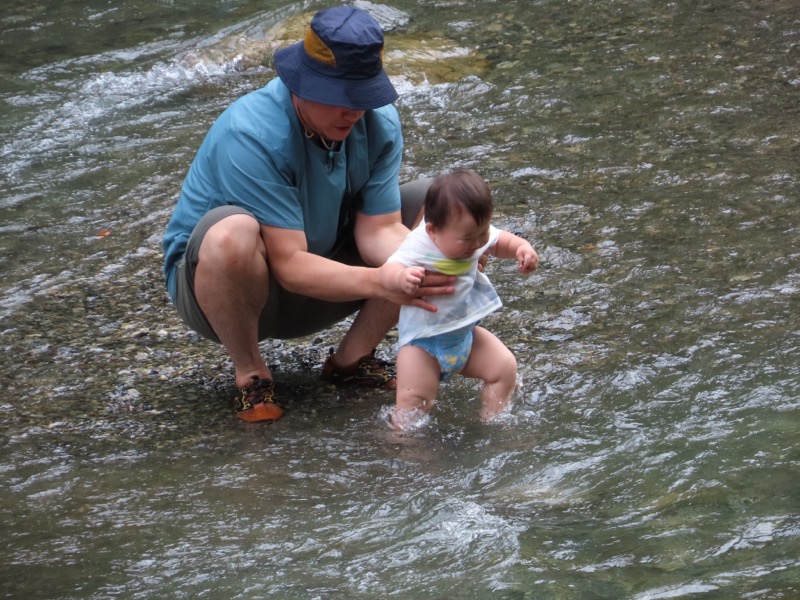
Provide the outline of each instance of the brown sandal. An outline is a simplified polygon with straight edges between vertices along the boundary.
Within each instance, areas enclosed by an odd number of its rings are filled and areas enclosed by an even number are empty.
[[[322,379],[327,382],[339,386],[353,385],[388,390],[396,390],[396,375],[392,364],[375,357],[375,350],[359,359],[355,366],[346,369],[338,366],[334,361],[334,351],[332,348],[322,370]]]
[[[258,422],[275,422],[283,416],[283,410],[275,402],[274,386],[272,381],[267,379],[261,379],[257,376],[253,376],[253,382],[240,389],[240,396],[234,399],[234,412],[236,417],[243,421],[251,423]]]

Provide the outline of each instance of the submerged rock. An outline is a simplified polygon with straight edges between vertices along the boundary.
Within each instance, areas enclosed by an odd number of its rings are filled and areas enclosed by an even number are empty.
[[[366,0],[356,0],[352,5],[370,13],[378,22],[385,33],[389,33],[407,25],[410,20],[410,16],[405,12],[387,5],[373,3]]]
[[[433,35],[427,31],[416,31],[409,27],[411,19],[408,14],[392,7],[361,0],[354,5],[366,10],[376,18],[386,34],[385,44],[384,67],[390,78],[402,80],[417,84],[425,81],[436,84],[457,81],[469,75],[480,75],[487,69],[488,63],[485,56],[476,50],[462,46],[442,33]],[[215,40],[180,57],[179,62],[188,69],[195,69],[207,65],[222,65],[224,69],[243,70],[261,67],[272,67],[274,51],[303,39],[314,12],[306,12],[289,17],[268,28],[251,25],[243,30]]]

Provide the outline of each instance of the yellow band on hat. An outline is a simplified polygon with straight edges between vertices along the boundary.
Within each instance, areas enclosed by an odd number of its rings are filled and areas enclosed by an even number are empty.
[[[318,36],[311,27],[308,27],[304,41],[304,49],[310,57],[324,64],[331,66],[336,67],[336,59],[332,52]]]

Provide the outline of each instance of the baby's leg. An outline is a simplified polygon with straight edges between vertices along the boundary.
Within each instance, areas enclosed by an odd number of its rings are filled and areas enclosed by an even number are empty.
[[[396,408],[392,420],[394,427],[398,429],[409,429],[421,415],[421,411],[427,413],[432,410],[439,387],[440,367],[436,359],[420,347],[407,345],[400,348],[396,361],[397,375]]]
[[[466,377],[483,379],[484,383],[481,394],[482,405],[480,416],[484,421],[488,421],[500,414],[507,408],[516,385],[517,365],[514,355],[495,335],[478,325],[474,331],[473,345],[469,360],[461,373]]]

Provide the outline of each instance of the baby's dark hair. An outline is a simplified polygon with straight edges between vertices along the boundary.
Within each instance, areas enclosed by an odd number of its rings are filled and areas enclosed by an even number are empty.
[[[437,229],[445,226],[449,216],[455,212],[465,211],[472,216],[477,224],[481,225],[491,218],[493,210],[491,193],[487,183],[474,170],[460,169],[437,176],[430,185],[425,198],[425,221]]]

